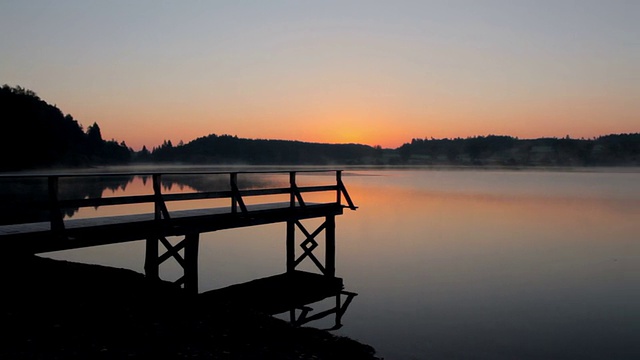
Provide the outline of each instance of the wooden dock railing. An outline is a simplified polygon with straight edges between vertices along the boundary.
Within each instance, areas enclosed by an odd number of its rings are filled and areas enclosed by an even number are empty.
[[[167,259],[174,258],[185,270],[185,281],[191,280],[187,287],[194,287],[196,257],[198,250],[199,234],[219,230],[282,222],[286,224],[286,263],[288,272],[293,272],[303,260],[311,260],[323,275],[335,277],[335,216],[342,214],[345,208],[356,210],[355,206],[342,180],[342,170],[303,170],[298,171],[230,172],[156,172],[26,175],[0,175],[0,180],[5,183],[39,180],[40,184],[46,179],[46,192],[40,189],[40,195],[18,204],[3,201],[2,207],[37,208],[48,211],[48,221],[4,222],[0,226],[0,245],[4,250],[32,254],[140,240],[146,240],[145,273],[151,277],[158,277],[158,266]],[[69,196],[66,190],[61,198],[61,180],[66,178],[101,179],[137,176],[152,180],[152,192],[144,194],[102,197],[101,189],[92,196]],[[228,177],[227,185],[215,191],[193,191],[178,193],[164,193],[163,178],[170,176],[175,179],[180,176]],[[154,210],[144,213],[127,213],[114,216],[99,216],[84,218],[64,218],[70,209],[97,208],[119,205],[146,204]],[[265,185],[245,187],[239,186],[239,177],[246,176],[263,178],[274,175],[288,176],[288,186]],[[220,207],[191,208],[169,211],[167,204],[176,201],[186,202],[207,199],[220,199],[228,205]],[[299,186],[299,176],[301,174],[323,173],[335,176],[333,184],[323,185]],[[318,234],[325,233],[325,260],[323,264],[312,252],[318,245]],[[324,218],[325,222],[313,231],[307,230],[301,221],[309,218]],[[325,193],[322,201],[307,201],[304,196],[310,193]],[[174,246],[166,239],[171,236],[184,236],[183,240]],[[298,229],[304,238],[296,255],[296,233]],[[280,195],[282,202],[260,201],[261,197],[273,199],[272,195]],[[167,251],[161,254],[159,244],[163,245]]]
[[[241,212],[247,214],[248,210],[244,200],[250,197],[257,197],[270,195],[289,194],[290,207],[307,206],[303,198],[304,193],[333,191],[336,195],[334,203],[353,210],[357,208],[352,201],[342,180],[342,170],[301,170],[297,171],[248,171],[226,172],[147,172],[113,173],[66,174],[44,175],[0,175],[0,179],[19,181],[27,179],[47,178],[48,200],[37,200],[30,203],[21,203],[22,207],[33,207],[49,211],[49,219],[51,231],[64,231],[65,225],[63,214],[63,209],[76,209],[92,207],[94,208],[117,205],[127,205],[149,203],[154,203],[154,219],[159,220],[172,218],[167,207],[167,202],[212,199],[229,199],[229,210],[233,213]],[[59,192],[59,183],[62,178],[109,178],[128,176],[152,177],[152,193],[147,195],[138,195],[68,199],[60,199]],[[225,175],[229,177],[229,186],[227,190],[217,191],[202,191],[168,194],[163,193],[162,177],[169,176],[188,176]],[[238,184],[238,175],[272,175],[289,173],[289,187],[250,189],[239,189]],[[316,186],[297,186],[297,174],[326,173],[335,173],[335,184]],[[6,206],[12,204],[2,204]]]

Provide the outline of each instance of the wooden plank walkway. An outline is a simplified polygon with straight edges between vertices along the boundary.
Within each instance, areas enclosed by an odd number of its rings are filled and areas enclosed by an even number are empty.
[[[5,248],[32,253],[37,253],[111,244],[148,239],[150,235],[161,236],[177,236],[189,233],[200,233],[249,226],[281,222],[293,219],[302,219],[343,214],[343,207],[332,203],[326,204],[317,204],[311,203],[291,208],[289,202],[246,205],[247,213],[234,212],[228,207],[181,210],[170,212],[170,218],[157,220],[154,213],[148,213],[64,220],[64,232],[52,230],[51,222],[45,222],[5,225],[0,226],[0,243]]]
[[[159,279],[161,264],[172,258],[184,269],[184,275],[175,281],[187,291],[197,295],[198,277],[197,259],[200,234],[219,230],[276,223],[286,224],[285,245],[287,274],[247,285],[242,289],[251,289],[251,293],[281,293],[292,302],[279,298],[264,302],[271,307],[284,305],[298,307],[312,298],[343,295],[342,280],[335,276],[335,217],[342,214],[345,208],[356,209],[342,181],[340,170],[335,170],[335,184],[328,185],[298,186],[296,176],[297,172],[334,172],[324,170],[320,171],[292,171],[266,172],[289,175],[289,187],[255,186],[239,188],[238,175],[261,176],[262,173],[242,172],[218,173],[163,173],[125,174],[130,177],[141,176],[151,179],[152,194],[102,197],[102,191],[90,192],[93,196],[79,195],[69,196],[67,188],[61,200],[60,179],[69,177],[84,178],[75,181],[101,181],[111,176],[120,178],[124,174],[71,174],[11,176],[0,176],[4,180],[22,185],[32,183],[34,179],[46,180],[46,192],[40,191],[32,203],[20,203],[21,207],[48,213],[48,222],[14,223],[0,226],[0,246],[5,254],[20,253],[33,254],[141,240],[146,242],[144,274],[151,279]],[[162,175],[173,176],[228,176],[228,188],[221,190],[163,194]],[[150,213],[137,213],[77,219],[65,219],[63,214],[85,208],[119,205],[141,205],[151,205],[154,210]],[[196,208],[194,200],[226,199],[228,207]],[[295,267],[307,260],[313,262],[322,274],[300,275]],[[191,201],[192,209],[169,211],[167,202]],[[323,193],[329,196],[318,202],[305,202],[304,193]],[[324,220],[315,230],[307,229],[301,220],[319,218]],[[323,240],[324,244],[324,262],[312,252]],[[171,236],[184,236],[176,244],[166,239]],[[281,196],[290,201],[274,202],[272,196]],[[296,235],[302,233],[302,240],[296,248]],[[242,291],[233,290],[234,298],[242,297]],[[296,289],[297,295],[290,293],[289,289]],[[340,305],[335,312],[340,317]],[[324,232],[324,239],[319,238]]]

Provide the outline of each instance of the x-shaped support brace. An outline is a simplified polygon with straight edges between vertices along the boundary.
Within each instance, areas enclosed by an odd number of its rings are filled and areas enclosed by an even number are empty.
[[[326,228],[326,222],[319,226],[313,233],[309,233],[303,225],[296,219],[295,224],[306,237],[306,238],[300,245],[303,251],[303,253],[296,259],[294,263],[294,267],[301,263],[306,257],[310,258],[322,273],[326,274],[325,266],[321,263],[313,253],[313,250],[319,246],[315,238],[318,235]]]
[[[178,264],[183,268],[183,275],[173,282],[186,290],[197,293],[197,263],[198,241],[198,233],[188,234],[180,241],[176,245],[172,245],[165,236],[160,236],[155,239],[147,239],[147,262],[145,265],[145,271],[147,275],[153,278],[159,278],[159,268],[161,264],[171,258],[175,259]],[[158,241],[165,247],[166,251],[158,257]],[[179,252],[183,250],[182,254]]]
[[[182,240],[175,245],[172,245],[166,238],[161,236],[159,240],[164,246],[166,250],[163,254],[159,256],[157,262],[158,266],[170,258],[174,258],[184,270],[186,263],[183,257],[179,251],[185,247],[186,243],[186,238]],[[183,275],[173,283],[175,283],[182,286],[185,280],[185,276]]]

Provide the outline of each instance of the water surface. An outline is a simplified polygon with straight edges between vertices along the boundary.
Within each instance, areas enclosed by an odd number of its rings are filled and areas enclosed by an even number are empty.
[[[640,242],[640,173],[637,169],[580,171],[426,170],[354,170],[345,172],[343,179],[358,208],[337,218],[337,275],[345,279],[346,289],[359,293],[343,318],[344,327],[334,333],[351,337],[373,346],[384,359],[640,359]],[[200,238],[199,287],[203,291],[282,272],[285,268],[285,228],[284,223],[203,234]],[[142,272],[144,242],[46,254],[52,257],[129,268]],[[146,185],[134,181],[125,189],[105,190],[104,197],[123,193]],[[165,278],[178,277],[178,266],[167,266],[160,274]],[[308,175],[303,181],[311,183],[332,181]],[[187,186],[171,191],[188,191]]]

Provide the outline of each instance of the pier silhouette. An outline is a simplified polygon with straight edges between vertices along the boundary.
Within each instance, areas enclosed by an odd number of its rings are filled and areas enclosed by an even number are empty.
[[[270,314],[289,312],[291,323],[298,326],[331,315],[335,315],[335,328],[340,328],[342,316],[356,294],[345,290],[343,280],[336,276],[335,251],[335,217],[343,214],[344,209],[356,210],[342,179],[342,170],[306,170],[302,171],[230,172],[163,172],[7,175],[0,176],[3,183],[44,183],[47,190],[14,205],[38,216],[37,220],[3,222],[0,226],[0,242],[7,253],[27,255],[143,240],[146,245],[144,275],[149,280],[160,280],[160,268],[169,259],[175,260],[182,268],[182,276],[173,282],[187,294],[197,295],[198,300],[226,306],[241,307]],[[200,293],[198,289],[198,251],[201,233],[275,223],[286,224],[285,238],[286,272],[223,288]],[[127,179],[133,177],[143,177],[151,181],[150,194],[101,197],[102,191],[93,192],[93,196],[61,196],[60,184],[101,179]],[[226,189],[200,190],[166,194],[163,178],[195,177],[226,178]],[[145,204],[149,206],[149,212],[123,212],[116,215],[76,218],[67,215],[83,208],[102,208],[114,206],[134,207]],[[299,174],[319,173],[333,175],[334,182],[328,185],[298,186]],[[335,297],[335,307],[314,313],[307,304]],[[272,185],[259,179],[275,175],[289,177],[287,186]],[[314,229],[308,229],[305,220],[323,218],[322,223]],[[312,262],[315,266],[316,272],[298,270],[302,262]],[[319,258],[313,251],[324,243],[324,259]],[[321,200],[307,201],[304,196],[310,193],[320,196]],[[200,205],[203,200],[215,200],[217,205]],[[173,209],[171,203],[182,203],[180,209]]]

